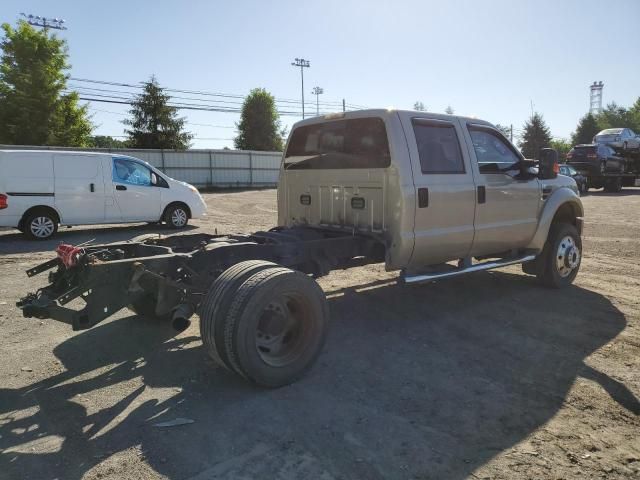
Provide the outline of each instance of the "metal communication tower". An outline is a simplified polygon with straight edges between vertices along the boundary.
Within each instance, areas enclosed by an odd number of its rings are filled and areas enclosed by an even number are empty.
[[[590,107],[589,112],[594,115],[602,112],[602,101],[603,83],[602,81],[598,82],[594,82],[590,87]]]

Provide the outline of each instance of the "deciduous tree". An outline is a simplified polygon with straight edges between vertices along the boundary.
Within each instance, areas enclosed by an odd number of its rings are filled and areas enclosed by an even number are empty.
[[[77,94],[63,94],[66,84],[66,72],[69,68],[66,42],[47,30],[38,30],[24,21],[19,21],[15,29],[6,23],[1,26],[5,36],[0,43],[1,54],[0,65],[0,142],[8,144],[37,145],[86,146],[92,128],[86,106],[79,106]]]
[[[242,108],[240,122],[236,124],[238,135],[234,140],[236,149],[270,151],[283,151],[283,131],[281,125],[274,98],[269,92],[261,88],[256,88],[251,91],[244,101]]]

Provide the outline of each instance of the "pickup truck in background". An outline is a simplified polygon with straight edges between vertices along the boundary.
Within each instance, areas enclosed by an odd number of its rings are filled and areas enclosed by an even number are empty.
[[[490,123],[473,118],[410,111],[368,110],[330,115],[301,121],[293,126],[283,157],[278,190],[278,227],[248,235],[218,235],[198,234],[136,239],[129,242],[79,247],[60,245],[57,258],[26,271],[29,276],[51,269],[48,285],[17,302],[26,317],[51,318],[71,324],[75,330],[89,328],[126,306],[141,315],[172,319],[175,329],[185,329],[194,313],[200,315],[200,331],[206,351],[217,362],[260,386],[277,387],[294,381],[307,371],[321,352],[328,326],[326,297],[314,279],[336,269],[383,262],[388,270],[399,270],[399,282],[413,284],[521,263],[525,273],[536,275],[545,286],[558,288],[570,285],[578,273],[582,254],[581,237],[583,210],[574,179],[558,175],[557,152],[544,148],[539,162],[528,160]],[[78,296],[87,304],[79,311],[65,305]]]

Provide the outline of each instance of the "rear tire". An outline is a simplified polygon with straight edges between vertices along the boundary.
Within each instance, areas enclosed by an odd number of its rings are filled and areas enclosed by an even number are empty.
[[[54,236],[58,229],[58,220],[57,216],[47,209],[33,211],[27,216],[22,224],[22,230],[27,237],[34,240],[46,240]]]
[[[171,228],[176,229],[180,229],[186,227],[189,219],[189,214],[187,209],[182,205],[178,204],[169,206],[165,212],[163,219],[167,225]]]
[[[259,260],[250,260],[238,263],[225,270],[212,284],[199,309],[200,323],[200,333],[205,348],[210,357],[217,363],[232,371],[233,367],[229,364],[224,345],[224,317],[240,286],[247,278],[260,271],[270,268],[279,267],[275,263]]]
[[[581,238],[577,230],[574,225],[563,223],[558,223],[551,226],[545,247],[536,261],[536,275],[542,284],[550,288],[563,288],[569,286],[575,278],[579,270],[582,254],[582,249]]]
[[[617,193],[621,191],[622,189],[622,182],[620,177],[617,177],[613,179],[609,179],[605,184],[604,191],[610,193]]]
[[[224,354],[227,364],[235,371],[258,385],[273,388],[289,384],[300,378],[314,363],[321,351],[324,344],[328,327],[328,310],[324,293],[316,282],[305,274],[282,267],[274,267],[260,270],[246,277],[233,293],[229,292],[232,297],[225,305],[220,304],[214,319],[202,315],[201,321],[219,323],[223,328],[209,329],[209,337],[213,333],[219,353]]]

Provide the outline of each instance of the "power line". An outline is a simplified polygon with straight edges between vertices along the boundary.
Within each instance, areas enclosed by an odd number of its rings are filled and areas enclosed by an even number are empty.
[[[199,123],[191,122],[187,120],[186,123],[190,125],[197,126],[201,126],[219,128],[235,129],[235,126],[221,125],[210,124],[204,123]],[[128,115],[124,113],[120,112],[115,112],[96,108],[92,107],[88,107],[93,111],[121,116],[122,117],[127,117]]]
[[[162,87],[162,89],[168,92],[184,93],[205,96],[209,96],[227,98],[240,99],[244,100],[246,95],[212,92],[197,90],[192,90],[178,89],[166,87]],[[108,81],[89,79],[74,77],[69,77],[69,80],[85,83],[99,84],[104,85],[140,89],[144,88],[144,83],[134,84],[119,82]],[[284,98],[277,98],[274,100],[278,103],[288,103],[297,105],[301,104],[299,100],[288,99]],[[321,105],[328,106],[341,107],[343,102],[334,102],[326,101],[324,102],[320,102]],[[313,102],[306,102],[306,105],[312,106]],[[358,106],[358,108],[365,108],[367,107]],[[89,87],[80,87],[83,88],[89,89]],[[132,92],[125,92],[131,94]]]

